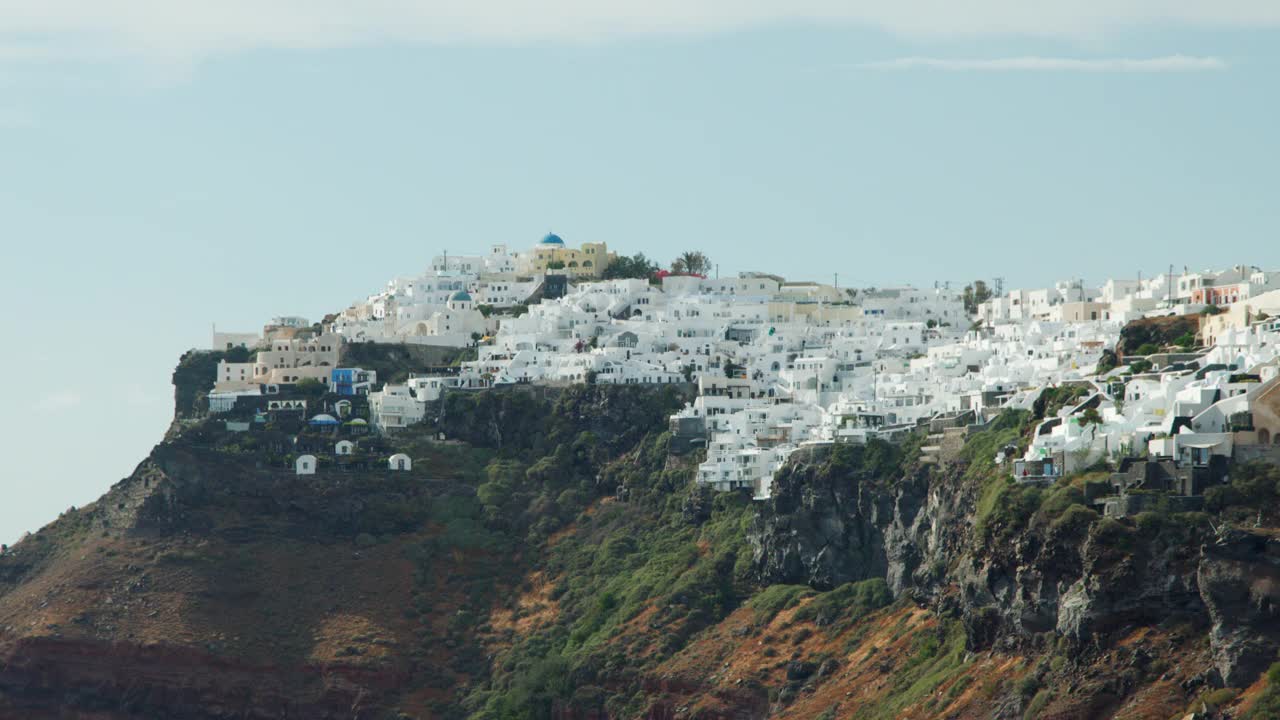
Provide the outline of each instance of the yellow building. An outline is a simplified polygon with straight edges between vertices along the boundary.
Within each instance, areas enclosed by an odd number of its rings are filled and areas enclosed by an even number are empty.
[[[604,270],[616,255],[608,252],[606,243],[584,243],[578,249],[568,248],[560,237],[552,233],[543,238],[537,246],[528,252],[519,255],[518,273],[524,275],[540,275],[548,271],[563,274],[571,278],[598,279],[603,276]]]

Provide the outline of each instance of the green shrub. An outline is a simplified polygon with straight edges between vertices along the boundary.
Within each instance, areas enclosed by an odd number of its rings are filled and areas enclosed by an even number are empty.
[[[1280,718],[1280,661],[1270,666],[1266,674],[1266,685],[1256,698],[1248,714],[1244,716],[1246,720],[1271,720],[1275,718]]]
[[[1030,698],[1038,692],[1042,686],[1040,679],[1034,672],[1030,672],[1019,681],[1016,687],[1019,695],[1024,698]]]
[[[326,385],[316,378],[307,377],[298,380],[294,387],[296,393],[308,397],[314,398],[322,396],[326,391]]]
[[[1027,526],[1028,522],[1040,506],[1043,491],[1039,488],[1031,485],[1021,485],[1006,477],[997,477],[985,490],[979,501],[976,528],[977,537],[988,541],[1007,539],[1015,535]]]
[[[873,709],[865,713],[867,717],[886,720],[902,716],[903,709],[934,695],[944,684],[961,675],[967,666],[964,628],[958,621],[948,621],[940,627],[922,630],[913,643],[914,654],[894,671],[892,678],[893,687],[885,700]]]
[[[1104,517],[1098,520],[1092,527],[1093,542],[1104,547],[1120,550],[1129,550],[1132,546],[1134,535],[1133,531],[1125,525],[1113,519]]]
[[[842,628],[876,610],[884,607],[891,603],[893,598],[884,579],[879,577],[859,582],[848,583],[828,592],[820,594],[796,612],[794,617],[798,621],[811,621],[820,626],[831,626]]]
[[[1187,710],[1197,713],[1203,709],[1209,712],[1215,712],[1231,704],[1240,695],[1240,690],[1235,688],[1223,688],[1215,690],[1207,691],[1199,696]]]
[[[1038,718],[1053,697],[1052,691],[1048,689],[1044,689],[1037,691],[1034,697],[1028,705],[1024,715],[1024,720],[1032,720]]]
[[[1094,522],[1100,519],[1100,515],[1094,511],[1082,505],[1071,505],[1059,516],[1052,521],[1050,527],[1054,532],[1071,533],[1087,530]]]
[[[946,696],[948,703],[963,694],[966,689],[972,684],[974,678],[970,675],[964,675],[955,680],[948,689]]]
[[[813,596],[815,592],[807,586],[801,585],[788,585],[781,584],[769,586],[750,599],[747,604],[755,610],[754,618],[757,623],[767,623],[783,610],[789,609],[798,604],[801,599]]]
[[[1053,530],[1073,526],[1070,524],[1079,520],[1078,511],[1085,510],[1092,513],[1084,504],[1084,492],[1073,484],[1057,486],[1042,493],[1039,509],[1037,513],[1037,524],[1048,522]],[[1076,517],[1068,517],[1070,513],[1077,513]]]
[[[1155,535],[1160,533],[1164,528],[1166,521],[1166,517],[1164,513],[1152,511],[1147,511],[1136,514],[1133,518],[1135,525],[1140,532],[1149,535]]]

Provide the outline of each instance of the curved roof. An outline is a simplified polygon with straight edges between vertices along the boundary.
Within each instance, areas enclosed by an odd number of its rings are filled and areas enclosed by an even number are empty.
[[[450,301],[456,301],[460,302],[464,301],[468,302],[472,300],[471,295],[464,290],[460,290],[451,295]]]
[[[346,424],[350,425],[368,425],[367,421],[361,418],[356,418],[351,420]]]
[[[564,246],[564,241],[559,236],[553,233],[548,233],[541,241],[542,245]]]
[[[319,414],[311,418],[310,422],[313,424],[339,424],[339,421],[331,415],[327,414]]]

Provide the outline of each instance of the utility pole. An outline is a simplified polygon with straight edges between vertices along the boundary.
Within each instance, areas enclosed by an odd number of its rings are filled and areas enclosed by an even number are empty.
[[[1172,308],[1173,305],[1172,300],[1172,278],[1174,266],[1170,263],[1168,270],[1166,296],[1166,300],[1168,307]]]

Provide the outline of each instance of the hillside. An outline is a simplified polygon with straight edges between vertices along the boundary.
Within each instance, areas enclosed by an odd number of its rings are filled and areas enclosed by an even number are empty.
[[[691,392],[685,385],[534,387],[447,394],[430,423],[386,438],[357,435],[357,453],[339,462],[322,452],[344,431],[275,423],[240,434],[199,411],[201,356],[191,356],[174,373],[179,407],[173,430],[136,469],[94,504],[70,511],[0,557],[0,718],[730,718],[1170,718],[1184,715],[1276,717],[1280,688],[1266,678],[1280,648],[1280,552],[1276,467],[1246,465],[1200,514],[1161,508],[1119,521],[1100,517],[1084,500],[1098,473],[1066,477],[1047,489],[1017,486],[992,462],[998,448],[1026,442],[1029,417],[1011,412],[969,435],[957,457],[938,465],[921,460],[918,444],[841,446],[798,453],[777,479],[769,501],[707,491],[692,482],[698,456],[670,453],[666,418]],[[295,475],[293,460],[308,450],[322,458],[317,475]],[[389,471],[384,459],[395,451],[413,458],[411,472]]]

